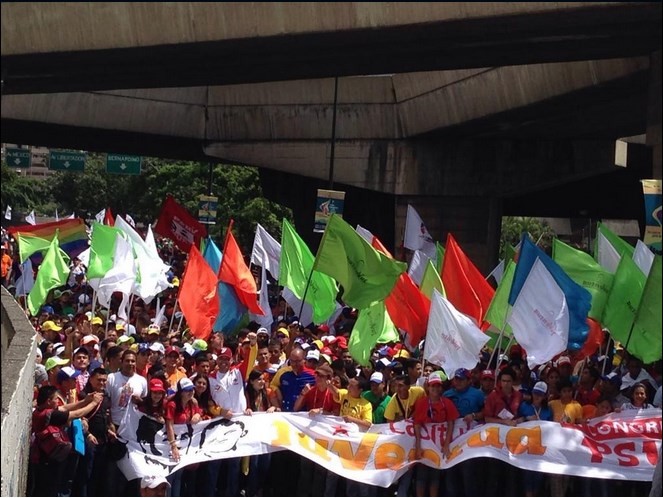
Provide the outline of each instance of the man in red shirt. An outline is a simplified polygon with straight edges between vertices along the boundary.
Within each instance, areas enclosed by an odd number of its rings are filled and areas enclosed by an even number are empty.
[[[447,423],[445,437],[442,447],[442,452],[445,457],[449,457],[449,446],[452,438],[454,427],[454,422],[459,416],[459,412],[452,401],[442,396],[443,382],[438,373],[431,373],[428,377],[427,383],[428,387],[428,396],[423,396],[416,401],[413,414],[415,441],[415,454],[417,459],[421,459],[422,455],[421,442],[421,425],[432,423]],[[434,469],[421,463],[417,469],[416,486],[417,496],[437,496],[440,483],[441,469]]]

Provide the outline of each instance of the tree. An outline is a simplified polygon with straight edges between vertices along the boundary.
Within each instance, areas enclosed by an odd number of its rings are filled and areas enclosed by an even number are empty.
[[[550,253],[552,245],[552,241],[556,234],[548,224],[536,218],[528,217],[516,217],[506,216],[502,218],[500,245],[500,258],[504,258],[507,243],[515,246],[520,242],[522,233],[527,232],[535,243],[546,252]]]
[[[36,180],[22,176],[3,163],[1,169],[0,195],[3,213],[7,205],[11,206],[14,211],[29,211],[33,209],[38,213],[45,212],[45,207],[52,203],[52,199],[48,188],[43,180]]]

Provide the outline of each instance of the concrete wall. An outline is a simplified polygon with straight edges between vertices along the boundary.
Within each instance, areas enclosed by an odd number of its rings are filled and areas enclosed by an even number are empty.
[[[0,496],[25,496],[27,477],[33,391],[36,341],[36,334],[23,311],[6,289],[2,287],[1,303],[2,307],[1,322],[2,350],[1,364],[2,384],[2,420],[1,424],[2,438],[0,449],[1,461],[1,479]]]

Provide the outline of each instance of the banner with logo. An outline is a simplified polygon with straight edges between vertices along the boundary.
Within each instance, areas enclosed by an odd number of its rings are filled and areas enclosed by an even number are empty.
[[[194,218],[185,208],[178,204],[172,196],[168,195],[165,200],[162,206],[161,212],[156,224],[153,228],[154,232],[164,237],[171,239],[180,250],[188,253],[192,244],[199,248],[201,238],[206,236],[206,227]]]
[[[646,179],[641,181],[643,185],[643,189],[645,209],[645,232],[643,242],[648,246],[657,254],[661,255],[662,245],[662,181],[659,179]]]
[[[441,453],[447,424],[430,424],[422,429],[422,460],[415,460],[413,426],[411,421],[373,425],[368,432],[363,432],[354,424],[344,422],[341,417],[321,416],[310,417],[305,413],[263,413],[226,419],[215,419],[192,425],[175,425],[175,433],[180,455],[180,462],[172,462],[164,426],[130,406],[118,435],[127,442],[128,453],[117,463],[128,480],[147,475],[166,475],[193,463],[272,452],[287,449],[299,454],[346,478],[388,488],[413,463],[418,462],[436,468],[449,468],[460,462],[479,457],[495,458],[520,468],[549,473],[599,478],[651,481],[661,445],[661,409],[653,409],[612,414],[583,425],[560,424],[546,421],[527,422],[514,427],[495,424],[470,425],[459,419],[454,425],[454,437],[447,458]]]
[[[338,191],[318,189],[317,194],[316,208],[315,217],[314,232],[323,233],[331,215],[336,214],[342,217],[343,215],[345,192],[343,191]]]

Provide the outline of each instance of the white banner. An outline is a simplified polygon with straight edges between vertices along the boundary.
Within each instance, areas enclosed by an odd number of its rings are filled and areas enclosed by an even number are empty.
[[[355,424],[345,423],[341,417],[322,416],[310,417],[305,413],[263,413],[226,419],[215,419],[192,425],[175,425],[175,434],[181,458],[179,463],[171,460],[164,426],[139,413],[131,404],[118,435],[127,442],[128,452],[117,464],[129,480],[146,475],[167,475],[187,465],[211,460],[253,455],[288,449],[305,457],[346,478],[388,488],[415,461],[435,468],[449,468],[463,461],[479,457],[496,458],[520,468],[549,473],[598,478],[651,481],[661,445],[661,409],[626,411],[594,420],[590,424],[575,425],[541,421],[529,422],[513,427],[495,424],[469,425],[459,419],[455,425],[450,457],[446,460],[440,451],[447,424],[430,424],[422,429],[422,460],[414,460],[414,434],[412,421],[373,425],[368,432],[361,432]]]

